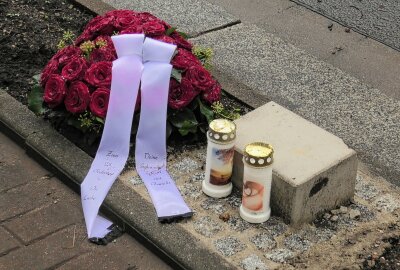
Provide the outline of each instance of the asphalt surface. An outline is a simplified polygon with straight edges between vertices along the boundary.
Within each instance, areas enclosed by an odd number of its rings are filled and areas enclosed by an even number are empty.
[[[397,0],[370,0],[366,1],[356,0],[337,0],[333,1],[321,0],[290,0],[305,6],[323,15],[336,21],[372,38],[373,38],[395,49],[400,51],[400,2]]]

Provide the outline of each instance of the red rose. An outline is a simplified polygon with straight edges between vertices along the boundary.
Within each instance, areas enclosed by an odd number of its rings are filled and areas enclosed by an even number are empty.
[[[82,79],[85,74],[85,72],[87,68],[87,63],[85,59],[81,57],[80,57],[72,59],[67,65],[65,65],[61,72],[61,74],[67,81],[71,81],[78,80]]]
[[[178,47],[184,48],[190,51],[192,50],[193,45],[188,41],[182,37],[179,33],[175,32],[171,34],[171,36],[175,41]]]
[[[96,116],[103,118],[105,118],[107,112],[108,104],[109,100],[110,90],[106,88],[99,88],[93,92],[91,97],[90,104],[90,109],[92,113]]]
[[[40,81],[41,86],[44,87],[45,87],[47,81],[52,74],[58,74],[58,61],[54,60],[50,60],[47,64],[46,66],[43,70],[41,74]]]
[[[137,13],[131,10],[113,10],[104,14],[105,17],[119,17],[136,16],[137,14]]]
[[[81,113],[85,111],[88,106],[90,102],[90,95],[89,90],[86,84],[80,81],[75,81],[70,84],[70,85],[67,91],[66,96],[64,102],[66,109],[70,112],[74,114],[77,113]]]
[[[111,51],[106,49],[107,48],[99,48],[93,50],[90,55],[90,62],[110,61],[112,61],[116,59],[116,57]]]
[[[141,23],[139,18],[136,17],[135,13],[128,13],[122,15],[116,16],[114,24],[117,29],[119,30],[123,30],[130,27],[132,25],[136,25]]]
[[[161,21],[158,18],[150,13],[146,12],[140,12],[142,13],[138,13],[137,16],[143,24],[144,23],[151,21]]]
[[[169,94],[168,99],[168,104],[170,108],[175,109],[181,109],[185,107],[197,96],[199,92],[195,90],[191,84],[187,79],[183,78],[180,85],[175,79],[171,79],[170,82]]]
[[[221,87],[219,83],[217,82],[215,82],[214,86],[211,88],[203,92],[202,97],[204,100],[210,104],[220,100],[221,96]]]
[[[145,34],[149,36],[153,36],[162,35],[165,33],[165,26],[161,23],[159,21],[153,20],[155,21],[149,21],[143,24],[143,29]]]
[[[121,31],[120,34],[138,34],[143,33],[143,29],[142,25],[131,25],[131,26]]]
[[[196,65],[189,67],[186,72],[185,76],[195,88],[201,91],[207,91],[213,86],[215,82],[208,71],[203,67],[200,65]]]
[[[178,52],[172,60],[171,63],[176,69],[185,70],[190,67],[194,65],[201,65],[201,62],[190,52],[184,49],[180,48],[178,48]]]
[[[114,23],[114,17],[106,17],[98,16],[96,17],[90,21],[86,27],[85,32],[87,29],[88,33],[90,33],[104,35],[111,35],[114,31],[115,30]]]
[[[110,62],[100,61],[102,62],[93,63],[87,70],[85,76],[85,80],[91,85],[95,87],[104,87],[109,88],[111,84],[111,79],[112,63]]]
[[[85,41],[93,40],[91,39],[94,37],[94,33],[90,33],[90,32],[86,30],[79,36],[78,36],[74,43],[77,47],[78,46]]]
[[[57,106],[63,102],[66,92],[66,85],[64,79],[59,75],[54,74],[49,77],[49,78],[46,84],[44,92],[44,100],[48,105],[51,109]]]
[[[168,36],[164,35],[160,36],[157,36],[153,38],[162,42],[168,43],[176,45],[175,40],[172,38]]]
[[[80,48],[73,46],[69,46],[67,47],[66,47],[57,52],[52,58],[52,60],[54,60],[58,62],[61,68],[73,59],[76,58],[78,58],[81,54],[81,52]]]

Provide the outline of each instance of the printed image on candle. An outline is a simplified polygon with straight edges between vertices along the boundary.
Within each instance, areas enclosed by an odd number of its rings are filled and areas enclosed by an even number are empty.
[[[224,185],[229,183],[232,173],[233,158],[234,152],[234,148],[226,149],[222,149],[212,148],[212,159],[213,161],[211,166],[210,177],[210,183],[214,185]]]
[[[243,190],[242,205],[246,208],[253,211],[257,211],[262,210],[263,206],[263,204],[264,186],[258,183],[250,181],[246,181],[244,185]]]

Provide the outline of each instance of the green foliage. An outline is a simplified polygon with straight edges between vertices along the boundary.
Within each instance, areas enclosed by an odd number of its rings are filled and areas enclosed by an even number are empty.
[[[59,50],[71,44],[73,44],[75,37],[74,33],[71,31],[64,31],[62,39],[59,42],[57,46],[57,47]]]
[[[174,68],[172,68],[171,77],[175,79],[180,83],[181,83],[182,77],[182,71],[178,70]]]
[[[227,119],[232,121],[238,119],[240,116],[240,109],[236,108],[230,109],[232,110],[225,108],[225,106],[219,101],[212,103],[211,107],[214,113],[216,118],[222,118]]]
[[[91,52],[96,48],[96,44],[92,41],[84,41],[80,46],[80,48],[86,58],[89,59]]]
[[[177,28],[175,27],[171,27],[167,29],[165,33],[166,36],[170,36]]]
[[[200,98],[197,98],[197,102],[198,102],[201,114],[205,116],[206,119],[208,124],[213,120],[214,120],[214,112],[211,108],[204,104],[203,103]]]
[[[192,50],[192,53],[201,61],[203,66],[208,70],[211,70],[212,66],[212,63],[213,51],[211,48],[207,48],[199,46],[194,46]]]
[[[190,109],[186,108],[182,109],[184,110],[178,111],[174,111],[168,118],[173,127],[176,127],[181,135],[185,137],[188,133],[192,133],[195,134],[197,131],[198,122],[195,115]]]
[[[43,105],[43,89],[39,84],[35,84],[32,88],[32,89],[28,94],[27,99],[28,97],[28,108],[33,111],[36,115],[42,115],[45,111],[45,109]]]
[[[189,37],[189,35],[184,32],[178,31],[176,32],[183,37],[183,38],[187,40]]]

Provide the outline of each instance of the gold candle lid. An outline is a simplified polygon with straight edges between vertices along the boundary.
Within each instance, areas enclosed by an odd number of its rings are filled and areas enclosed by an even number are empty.
[[[236,136],[236,125],[232,121],[225,119],[214,119],[209,125],[209,129],[207,133],[208,138],[214,141],[221,143],[228,143],[234,140]]]
[[[244,160],[248,165],[256,167],[263,167],[268,166],[273,163],[273,155],[274,151],[272,146],[269,144],[261,142],[255,142],[247,145],[244,150]]]

